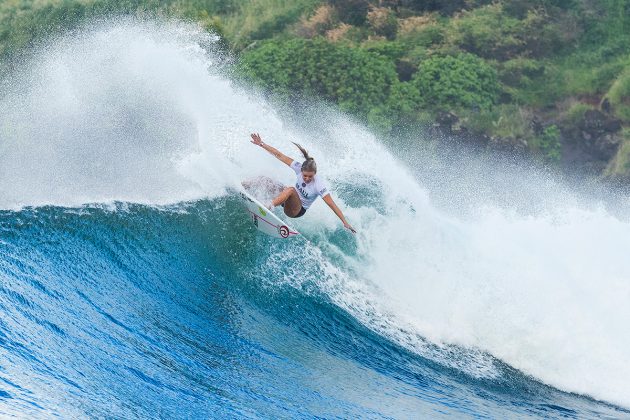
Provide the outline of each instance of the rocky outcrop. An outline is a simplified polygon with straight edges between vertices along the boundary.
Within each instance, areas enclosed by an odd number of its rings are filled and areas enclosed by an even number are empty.
[[[450,140],[454,139],[474,149],[484,149],[488,148],[498,152],[504,152],[511,155],[526,155],[528,145],[525,139],[513,137],[508,137],[490,136],[485,133],[479,133],[469,130],[458,116],[451,112],[444,111],[437,114],[433,127],[434,131],[441,134],[446,134]]]
[[[585,112],[582,117],[576,124],[568,125],[560,125],[562,136],[562,164],[568,171],[585,171],[592,174],[600,174],[617,152],[621,141],[619,134],[622,127],[621,121],[601,111],[593,109]]]
[[[616,155],[621,143],[621,132],[622,124],[620,120],[597,109],[586,110],[578,121],[568,122],[557,122],[550,120],[544,120],[537,116],[532,117],[531,125],[533,135],[539,137],[543,135],[545,127],[551,124],[557,125],[561,131],[561,158],[560,163],[564,171],[573,174],[591,176],[601,176],[609,163]],[[451,112],[439,112],[432,127],[439,138],[460,143],[479,150],[492,150],[496,152],[503,152],[511,156],[519,155],[527,158],[532,156],[526,139],[515,137],[505,137],[489,136],[483,133],[474,133],[466,127],[458,116]]]

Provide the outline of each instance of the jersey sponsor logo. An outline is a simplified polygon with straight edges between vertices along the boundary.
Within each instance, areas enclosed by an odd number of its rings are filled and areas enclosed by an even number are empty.
[[[304,198],[308,198],[309,195],[308,192],[307,192],[296,183],[295,186],[297,190],[301,193]]]

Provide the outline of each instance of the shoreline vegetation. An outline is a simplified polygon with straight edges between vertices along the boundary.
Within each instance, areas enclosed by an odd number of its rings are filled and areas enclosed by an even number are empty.
[[[277,101],[289,104],[314,96],[335,105],[382,135],[395,135],[423,125],[489,152],[500,151],[521,154],[563,173],[585,174],[626,186],[630,183],[630,0],[383,0],[6,0],[0,4],[0,66],[48,35],[75,27],[92,18],[125,15],[174,17],[193,21],[222,37],[222,48],[237,58],[235,75],[260,88]]]

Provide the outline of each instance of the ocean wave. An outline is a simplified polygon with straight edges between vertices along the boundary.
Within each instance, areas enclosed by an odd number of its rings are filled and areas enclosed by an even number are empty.
[[[504,176],[528,180],[502,202],[489,201],[487,192],[502,193],[483,173],[476,181],[485,194],[452,179],[447,187],[431,188],[445,172],[423,170],[431,161],[412,151],[402,160],[360,125],[330,110],[314,108],[307,121],[290,123],[258,96],[230,81],[211,48],[213,38],[186,23],[123,21],[101,23],[41,48],[0,93],[2,148],[0,164],[0,273],[2,277],[0,339],[0,406],[5,414],[151,416],[157,404],[162,416],[216,412],[220,416],[293,416],[302,411],[325,417],[400,416],[435,413],[561,416],[620,415],[626,412],[591,398],[628,407],[628,305],[630,269],[625,253],[630,224],[595,201],[586,203],[546,176],[522,170]],[[247,142],[249,131],[261,131],[264,139],[290,153],[290,139],[305,144],[316,158],[338,202],[360,233],[351,237],[322,203],[314,204],[307,217],[294,221],[306,239],[280,243],[258,235],[245,216],[235,191],[242,179],[265,174],[288,184],[292,172]],[[469,177],[464,167],[448,167],[449,173]]]

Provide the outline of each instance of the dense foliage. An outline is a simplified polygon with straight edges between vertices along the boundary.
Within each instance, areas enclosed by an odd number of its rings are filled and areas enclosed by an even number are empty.
[[[489,109],[496,101],[499,88],[496,71],[481,59],[471,54],[460,54],[456,56],[432,57],[423,62],[413,78],[413,84],[418,90],[425,104],[435,108],[453,108],[460,107]]]
[[[603,143],[621,139],[618,155],[605,171],[630,173],[624,153],[630,153],[630,98],[630,0],[209,0],[11,0],[0,3],[0,59],[0,71],[7,58],[49,33],[73,26],[93,16],[113,14],[157,14],[192,19],[223,36],[227,47],[241,60],[237,73],[283,101],[317,96],[362,119],[376,129],[386,132],[394,127],[431,120],[441,111],[453,112],[472,132],[524,146],[533,154],[549,164],[560,164],[565,149],[577,141],[566,142],[566,133],[584,133],[589,124],[625,127],[615,133],[605,133]],[[596,122],[584,121],[590,110],[601,108],[605,114]],[[583,151],[600,143],[595,140],[586,140]]]
[[[288,97],[298,94],[319,97],[338,104],[343,110],[360,115],[366,115],[373,109],[379,107],[388,100],[393,83],[398,82],[394,64],[380,55],[370,53],[360,49],[345,48],[321,39],[308,40],[300,39],[292,39],[287,41],[273,41],[265,42],[242,57],[241,65],[242,71],[246,78],[255,83],[261,83],[264,87],[277,94]]]

